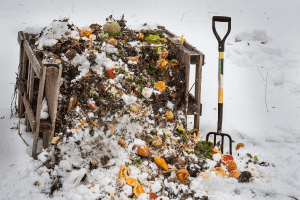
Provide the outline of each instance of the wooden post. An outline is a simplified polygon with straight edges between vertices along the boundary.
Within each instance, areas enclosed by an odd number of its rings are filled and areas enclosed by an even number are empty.
[[[41,111],[43,97],[45,81],[46,77],[46,70],[47,72],[46,66],[43,67],[42,76],[39,83],[39,88],[37,104],[36,119],[36,129],[34,134],[33,143],[32,154],[33,158],[37,159],[37,148],[40,125],[40,121]]]
[[[24,54],[23,39],[21,35],[19,33],[18,35],[18,39],[20,46],[20,50],[19,67],[19,71],[18,69],[19,75],[19,79],[23,78],[24,69],[23,58]],[[18,112],[20,119],[23,114],[25,110],[24,111],[24,106],[22,100],[22,91],[21,93],[20,88],[18,88]]]
[[[195,115],[194,116],[194,128],[198,129],[198,131],[200,127],[200,123],[201,107],[201,91],[202,67],[203,58],[200,54],[200,60],[198,64],[196,64],[196,68],[195,83],[195,96],[197,108],[197,111]]]
[[[60,85],[62,70],[62,66],[59,66],[59,68],[55,67],[47,67],[47,72],[45,88],[45,93],[48,105],[49,110],[49,114],[51,125],[51,131],[46,133],[49,134],[45,137],[43,137],[44,143],[44,148],[47,148],[49,143],[51,140],[54,134],[56,118],[58,103],[58,98],[60,90]]]
[[[186,84],[185,95],[184,93],[185,97],[185,115],[187,121],[187,117],[189,98],[188,91],[189,93],[189,85],[190,69],[190,55],[187,53],[184,54],[185,56],[184,62],[185,66],[185,78]],[[186,129],[187,127],[187,122],[186,124]]]

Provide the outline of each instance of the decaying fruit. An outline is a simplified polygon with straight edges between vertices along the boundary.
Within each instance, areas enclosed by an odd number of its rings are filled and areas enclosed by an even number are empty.
[[[113,69],[111,69],[107,72],[107,76],[112,79],[114,79],[116,76],[116,71],[113,67]]]
[[[84,120],[79,124],[77,126],[79,129],[80,127],[81,129],[82,125],[83,127],[86,122],[86,120]]]
[[[233,177],[237,179],[240,175],[242,173],[237,170],[233,170],[229,173],[228,178]]]
[[[168,120],[172,120],[174,117],[173,113],[171,111],[167,111],[165,114],[165,115]]]
[[[164,43],[168,43],[168,40],[164,38],[162,38],[160,39],[164,41]]]
[[[86,27],[81,30],[80,31],[80,35],[83,37],[87,37],[87,38],[92,34],[92,30],[90,28]]]
[[[143,193],[145,193],[145,192],[143,188],[140,184],[135,184],[134,189],[133,187],[133,191],[135,195],[137,198]]]
[[[214,154],[219,153],[222,157],[222,155],[221,151],[218,150],[214,148],[213,147],[211,151],[213,155]]]
[[[127,178],[126,179],[126,183],[131,186],[134,187],[132,186],[136,186],[135,185],[137,182],[138,181],[134,178],[129,177]]]
[[[133,61],[132,62],[138,61],[139,56],[134,56],[136,57],[127,57],[125,58],[129,61]]]
[[[119,187],[123,187],[124,185],[124,181],[125,183],[124,179],[119,179],[117,183]]]
[[[160,69],[161,71],[165,71],[168,67],[170,64],[167,60],[162,60],[160,63]],[[163,56],[163,53],[162,54]]]
[[[58,135],[57,137],[53,137],[52,141],[50,142],[53,144],[57,144],[57,142],[60,137]]]
[[[122,166],[119,172],[119,177],[120,179],[125,178],[126,178],[126,175],[128,171],[128,168],[126,166]]]
[[[120,27],[118,23],[114,22],[108,22],[103,26],[103,30],[106,34],[107,33],[111,36],[115,36],[119,34],[120,32]]]
[[[157,197],[158,196],[154,193],[147,193],[149,194],[149,198],[152,199],[156,199]]]
[[[153,142],[151,144],[155,146],[158,146],[162,144],[162,140],[161,137],[157,136],[152,136],[152,138]]]
[[[224,178],[226,175],[226,174],[225,170],[221,167],[217,167],[213,169],[213,172],[214,170],[216,175]]]
[[[137,104],[132,104],[132,105],[129,110],[133,113],[136,114],[139,110],[139,108]]]
[[[118,144],[122,146],[124,148],[126,148],[126,146],[123,139],[120,138],[118,142]]]
[[[197,139],[199,136],[199,130],[197,129],[193,129],[189,131],[190,137],[194,137],[194,139]],[[193,135],[196,134],[195,136]]]
[[[232,160],[228,160],[226,164],[227,171],[229,172],[233,170],[236,170],[237,168],[237,167],[236,163]]]
[[[159,56],[159,60],[160,59],[167,59],[168,55],[168,51],[163,47],[158,47],[156,51],[156,52]],[[167,60],[163,60],[165,61]]]
[[[108,40],[109,45],[110,44],[117,45],[117,40],[113,38],[112,38]]]
[[[204,178],[208,178],[211,177],[210,173],[208,172],[201,172],[200,175],[201,176]]]
[[[164,82],[162,81],[158,81],[155,86],[155,89],[159,90],[161,92],[165,91],[166,87]]]
[[[181,183],[186,185],[187,183],[188,185],[189,180],[189,176],[190,176],[189,172],[185,169],[181,169],[176,172],[177,180],[179,180]]]
[[[233,162],[234,158],[232,155],[228,154],[223,154],[221,160],[222,163],[226,164],[228,162],[226,161],[232,160]]]
[[[139,38],[144,39],[144,37],[143,33],[139,32]]]
[[[96,104],[92,102],[88,102],[88,104],[89,108],[93,110],[97,109],[97,108]]]
[[[155,157],[154,160],[156,164],[165,170],[168,170],[168,168],[167,164],[164,159],[163,159],[159,157]]]
[[[181,168],[184,168],[185,166],[185,160],[183,160],[180,156],[177,160],[177,161]]]
[[[244,171],[242,172],[241,172],[240,176],[238,178],[238,182],[242,183],[246,183],[250,182],[252,178],[252,174],[248,171]]]
[[[244,147],[246,146],[242,143],[238,143],[236,147],[236,150],[240,149],[240,147]]]
[[[119,96],[121,97],[126,93],[123,92],[119,92]]]
[[[144,157],[148,156],[150,152],[148,148],[146,147],[148,146],[138,146],[137,151],[137,152],[140,156],[144,156]]]

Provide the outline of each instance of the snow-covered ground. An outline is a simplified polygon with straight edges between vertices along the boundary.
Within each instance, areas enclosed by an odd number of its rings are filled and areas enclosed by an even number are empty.
[[[300,199],[300,145],[300,81],[299,77],[300,73],[300,42],[299,38],[300,28],[297,15],[300,1],[292,0],[281,1],[277,0],[262,0],[192,1],[97,1],[2,1],[0,6],[1,46],[0,62],[1,66],[0,125],[0,199],[46,199],[50,197],[41,193],[37,186],[33,185],[36,180],[32,174],[39,165],[39,161],[34,161],[31,157],[32,134],[25,132],[24,120],[21,120],[21,129],[22,135],[30,146],[26,146],[18,135],[17,130],[10,128],[17,126],[18,121],[17,117],[10,118],[10,106],[19,59],[19,46],[17,40],[17,32],[28,27],[43,27],[61,16],[70,17],[70,21],[79,26],[87,26],[93,23],[104,24],[105,18],[111,14],[118,17],[124,14],[128,25],[137,26],[146,22],[162,25],[177,35],[182,35],[193,45],[205,54],[205,64],[202,76],[202,94],[203,113],[200,122],[200,135],[203,139],[207,133],[217,129],[217,109],[218,65],[218,44],[211,27],[212,15],[229,16],[233,19],[231,32],[226,41],[225,51],[224,98],[223,132],[231,135],[236,144],[241,142],[246,145],[237,152],[234,150],[233,156],[249,154],[257,155],[259,161],[273,163],[276,167],[253,166],[255,179],[250,183],[246,184],[239,183],[234,179],[211,178],[207,179],[199,178],[193,182],[192,186],[200,196],[205,195],[212,199]],[[220,35],[224,35],[228,29],[226,23],[217,23],[217,29]],[[77,199],[86,199],[85,194],[78,192]],[[40,177],[39,181],[42,185],[49,177]]]

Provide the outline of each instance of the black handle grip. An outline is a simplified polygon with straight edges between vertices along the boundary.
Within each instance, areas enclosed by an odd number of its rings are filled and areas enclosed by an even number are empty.
[[[213,21],[224,22],[230,22],[231,21],[231,17],[223,16],[213,16]]]
[[[231,17],[221,16],[213,16],[212,25],[213,32],[217,39],[219,44],[219,52],[223,52],[225,51],[225,47],[224,45],[225,41],[229,34],[231,30]],[[222,40],[216,30],[215,25],[215,23],[216,21],[221,22],[228,22],[228,30],[226,34]]]

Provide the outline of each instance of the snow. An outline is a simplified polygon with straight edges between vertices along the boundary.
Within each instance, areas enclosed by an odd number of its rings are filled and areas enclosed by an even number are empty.
[[[88,171],[84,168],[83,168],[79,170],[75,170],[70,173],[68,178],[64,181],[63,185],[63,189],[64,191],[68,191],[72,189],[73,189],[78,186],[81,180],[86,173]]]
[[[196,192],[195,197],[207,195],[211,199],[288,199],[299,198],[300,176],[299,168],[300,140],[299,136],[300,128],[300,79],[299,56],[300,52],[298,35],[300,31],[297,15],[300,2],[291,0],[283,1],[260,0],[244,1],[188,1],[172,1],[172,12],[166,12],[166,8],[170,8],[170,2],[159,1],[143,2],[126,7],[128,3],[124,1],[106,2],[73,1],[67,2],[50,1],[39,4],[30,0],[25,2],[7,1],[2,3],[0,10],[0,25],[6,29],[0,33],[3,39],[0,43],[2,47],[1,54],[1,90],[5,95],[0,95],[0,115],[5,118],[0,120],[1,129],[0,140],[0,199],[49,199],[42,191],[48,191],[51,186],[51,181],[48,173],[44,167],[39,168],[43,160],[48,159],[43,151],[39,156],[39,160],[34,160],[30,157],[32,146],[32,133],[25,133],[25,119],[21,120],[20,130],[29,147],[25,145],[15,130],[9,128],[17,126],[18,118],[13,116],[10,120],[10,105],[15,79],[15,73],[18,69],[19,47],[16,41],[17,30],[32,33],[39,33],[42,28],[63,14],[70,17],[71,21],[83,27],[94,22],[104,24],[106,17],[111,14],[118,16],[124,13],[129,25],[137,30],[152,28],[160,24],[179,36],[183,35],[186,40],[205,54],[205,65],[203,66],[201,96],[203,108],[201,119],[200,138],[204,139],[207,132],[216,131],[217,118],[217,86],[218,45],[211,29],[211,20],[214,15],[232,16],[232,25],[231,32],[225,43],[225,55],[223,132],[230,134],[236,144],[241,141],[246,145],[238,151],[233,151],[234,156],[238,158],[237,166],[243,170],[247,152],[257,156],[259,160],[273,163],[275,167],[266,167],[257,165],[249,166],[255,168],[253,173],[255,177],[251,183],[238,183],[234,178],[224,179],[211,174],[211,178],[198,177],[190,185]],[[85,168],[75,171],[67,172],[71,165],[80,166],[80,150],[59,146],[63,152],[72,152],[70,159],[61,161],[58,167],[70,175],[63,183],[66,190],[54,193],[53,199],[98,199],[101,191],[98,184],[89,190],[85,186],[72,183],[71,179],[77,183]],[[62,32],[68,29],[62,24],[52,23],[49,35],[55,36],[55,39],[44,38],[38,42],[40,46],[52,46],[60,37],[69,37]],[[97,55],[97,73],[102,74],[104,69],[111,69],[115,64],[102,53]],[[87,176],[90,182],[94,176],[102,177],[103,187],[112,181],[108,174],[113,173],[117,174],[117,171],[94,171]],[[77,56],[78,61],[73,62],[73,66],[84,65],[80,68],[83,75],[89,66]],[[164,181],[165,185],[177,193],[179,192],[178,183]],[[227,30],[227,24],[217,23],[217,29],[222,37]],[[132,186],[124,185],[123,190],[124,199],[132,193]],[[190,87],[194,82],[195,66],[191,66]],[[128,105],[136,101],[129,97],[123,97],[128,101]],[[73,137],[79,140],[85,136],[79,133]],[[77,37],[78,31],[72,31],[70,37]],[[208,166],[212,168],[217,162],[211,161]],[[40,186],[34,186],[35,181],[40,181]],[[157,168],[156,164],[150,163],[151,168]],[[105,187],[110,193],[114,190],[109,187]],[[193,117],[189,115],[189,121],[194,122]],[[39,153],[43,142],[39,141]],[[156,199],[170,199],[165,196]],[[189,128],[193,128],[193,123],[189,124]],[[92,4],[92,7],[85,6]]]
[[[161,190],[162,187],[160,182],[156,181],[155,183],[151,185],[151,188],[152,192],[157,193]]]
[[[153,90],[152,88],[145,87],[144,89],[143,87],[142,94],[143,96],[148,99],[149,98],[151,97]]]
[[[136,97],[132,95],[130,95],[124,94],[122,97],[123,100],[126,105],[130,105],[136,102],[137,101],[137,97]]]
[[[40,119],[47,119],[49,117],[48,110],[47,100],[44,98],[42,102],[41,114]]]

